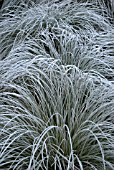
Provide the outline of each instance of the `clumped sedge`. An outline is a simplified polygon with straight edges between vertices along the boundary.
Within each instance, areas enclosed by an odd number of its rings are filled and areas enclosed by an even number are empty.
[[[0,87],[0,169],[5,170],[87,170],[114,170],[114,48],[114,28],[112,23],[108,17],[110,16],[106,1],[76,1],[66,0],[58,1],[54,0],[50,1],[45,0],[23,1],[15,1],[10,2],[8,0],[4,2],[1,12],[0,33],[1,52],[0,59],[0,78],[1,82]]]
[[[18,8],[14,6],[12,10],[11,7],[4,9],[7,12],[3,12],[0,37],[1,37],[1,59],[8,57],[9,51],[14,50],[18,45],[18,51],[22,50],[21,46],[27,46],[26,50],[30,52],[35,55],[46,55],[49,59],[50,57],[62,60],[62,64],[70,64],[75,65],[82,70],[87,71],[97,71],[101,74],[106,78],[113,80],[114,75],[113,64],[113,56],[114,52],[113,47],[114,46],[113,35],[114,32],[113,27],[106,18],[99,14],[99,13],[92,3],[71,3],[66,1],[62,1],[59,5],[52,2],[50,7],[48,3],[30,7],[25,5],[21,7],[19,6]]]
[[[38,5],[28,6],[23,4],[18,7],[17,6],[13,6],[13,10],[11,6],[4,8],[3,7],[2,17],[2,21],[0,24],[0,36],[1,42],[0,40],[1,46],[2,58],[7,56],[6,55],[8,51],[10,51],[11,48],[14,44],[15,40],[20,40],[20,41],[27,37],[25,36],[31,36],[36,37],[40,30],[42,30],[45,32],[49,30],[50,31],[55,34],[56,34],[56,28],[60,33],[61,29],[64,31],[63,29],[67,30],[72,29],[73,32],[77,33],[79,31],[83,34],[88,34],[83,36],[85,37],[91,35],[89,34],[94,34],[94,30],[100,31],[103,30],[108,31],[111,29],[111,25],[109,24],[107,19],[101,15],[99,15],[99,9],[92,7],[92,3],[70,3],[70,1],[62,1],[62,2],[58,4],[52,3],[43,4],[43,1],[42,3]]]
[[[64,66],[57,64],[57,61],[50,59],[35,59],[26,64],[26,71],[23,72],[20,65],[20,72],[16,69],[9,78],[6,76],[7,82],[6,84],[1,84],[1,93],[0,97],[1,101],[1,116],[0,114],[1,138],[0,144],[1,152],[0,167],[3,169],[47,169],[93,169],[113,169],[114,155],[113,149],[114,141],[114,135],[113,137],[114,129],[113,121],[114,119],[113,115],[114,107],[114,93],[112,93],[112,88],[100,83],[94,75],[83,74],[74,66]]]

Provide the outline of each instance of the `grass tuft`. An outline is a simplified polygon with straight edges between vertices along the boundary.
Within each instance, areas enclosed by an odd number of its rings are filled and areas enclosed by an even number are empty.
[[[11,1],[5,1],[1,10],[0,31],[1,54],[0,59],[0,78],[1,82],[0,87],[0,169],[5,170],[58,170],[114,170],[114,48],[114,29],[111,16],[111,6],[104,1],[67,1],[46,1]]]

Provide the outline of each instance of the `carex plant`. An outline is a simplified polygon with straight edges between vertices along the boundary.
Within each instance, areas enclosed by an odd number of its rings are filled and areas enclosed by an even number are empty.
[[[0,42],[1,46],[0,65],[0,155],[0,169],[5,170],[59,170],[114,170],[114,47],[114,31],[113,20],[112,1],[107,1],[99,0],[93,1],[79,0],[81,1],[63,0],[59,1],[55,0],[18,1],[16,0],[12,1],[5,0],[0,13]]]

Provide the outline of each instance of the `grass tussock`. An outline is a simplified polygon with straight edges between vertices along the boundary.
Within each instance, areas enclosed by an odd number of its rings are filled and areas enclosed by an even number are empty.
[[[0,66],[0,78],[1,82],[0,87],[0,169],[5,170],[58,170],[114,170],[114,48],[114,28],[112,18],[112,13],[111,3],[108,4],[107,1],[74,1],[70,0],[54,1],[17,1],[9,2],[8,0],[3,3],[1,11],[0,28],[0,41],[1,45]]]

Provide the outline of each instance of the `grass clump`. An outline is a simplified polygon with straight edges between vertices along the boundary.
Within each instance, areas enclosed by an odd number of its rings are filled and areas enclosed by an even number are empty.
[[[1,115],[1,160],[0,164],[2,168],[19,169],[49,169],[90,169],[93,167],[97,169],[104,169],[108,168],[113,169],[113,131],[114,127],[112,119],[114,121],[113,114],[114,106],[112,89],[110,89],[103,84],[97,84],[96,77],[90,75],[82,74],[76,67],[56,65],[55,61],[43,59],[35,60],[27,65],[26,72],[22,73],[23,70],[12,75],[12,82],[8,81],[5,85],[2,85],[1,96],[2,100]]]
[[[1,51],[0,68],[0,77],[1,81],[0,90],[0,169],[5,170],[52,170],[114,170],[114,52],[113,48],[114,44],[114,30],[106,1],[59,1],[45,1],[22,1],[14,1],[8,4],[9,1],[5,1],[1,11],[0,34]]]

